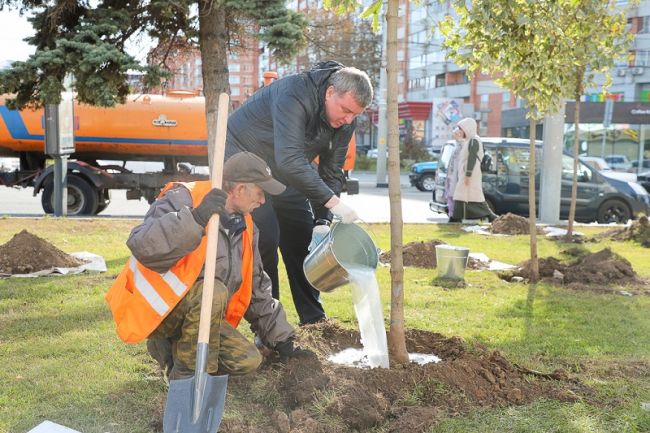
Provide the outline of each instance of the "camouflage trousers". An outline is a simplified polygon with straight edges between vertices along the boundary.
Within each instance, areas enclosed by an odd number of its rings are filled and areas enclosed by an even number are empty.
[[[190,377],[194,375],[201,303],[203,280],[199,280],[190,289],[186,295],[148,338],[147,347],[150,354],[159,364],[170,380]],[[228,290],[219,280],[215,281],[210,330],[207,372],[213,374],[243,375],[256,370],[262,360],[262,356],[254,344],[250,342],[224,319],[228,296]]]

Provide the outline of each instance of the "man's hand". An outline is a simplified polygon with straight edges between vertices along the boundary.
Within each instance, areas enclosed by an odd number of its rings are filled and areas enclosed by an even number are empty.
[[[225,205],[227,197],[228,197],[226,193],[219,189],[213,187],[206,195],[198,206],[191,211],[194,218],[197,223],[205,228],[207,225],[212,215],[216,213],[221,214],[225,213]]]
[[[470,182],[470,177],[466,177],[468,176],[464,177],[464,184],[465,186],[469,186]]]
[[[357,213],[350,207],[345,204],[339,200],[337,204],[330,209],[332,213],[340,218],[342,223],[346,223],[347,224],[352,223],[358,219]]]
[[[309,350],[294,346],[293,340],[289,339],[276,345],[275,349],[278,353],[282,362],[286,362],[290,358],[316,358],[316,354]]]
[[[311,241],[308,247],[308,251],[312,251],[315,247],[319,245],[323,239],[327,236],[330,230],[330,226],[322,224],[324,225],[316,225],[313,230],[312,235]]]

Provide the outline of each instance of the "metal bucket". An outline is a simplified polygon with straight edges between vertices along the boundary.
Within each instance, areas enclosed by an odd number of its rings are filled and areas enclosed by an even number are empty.
[[[349,270],[356,268],[376,268],[378,263],[378,256],[376,246],[368,234],[361,228],[354,224],[343,224],[339,223],[333,225],[327,236],[308,254],[303,263],[303,270],[308,281],[319,291],[328,292],[349,282]]]
[[[464,247],[459,247],[448,245],[435,245],[438,274],[438,278],[455,279],[464,280],[464,272],[467,265],[469,254],[469,249]]]

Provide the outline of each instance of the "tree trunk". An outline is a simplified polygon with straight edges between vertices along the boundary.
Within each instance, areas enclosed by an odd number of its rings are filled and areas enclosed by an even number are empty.
[[[578,74],[577,79],[575,93],[575,112],[574,116],[575,132],[573,150],[573,169],[572,184],[571,199],[567,232],[566,239],[569,243],[572,240],[573,230],[577,201],[577,173],[580,137],[579,136],[580,115],[582,87],[582,80],[584,76],[584,70],[579,69],[577,73]]]
[[[398,95],[397,72],[397,27],[399,0],[388,0],[386,16],[387,22],[387,111],[388,170],[390,211],[391,253],[391,312],[389,348],[393,360],[399,364],[408,364],[408,355],[405,344],[404,317],[403,269],[402,230],[403,223],[402,216],[400,182],[399,139],[398,108],[397,99]]]
[[[529,218],[530,240],[531,266],[531,282],[537,282],[539,279],[539,265],[537,252],[536,219],[536,192],[535,188],[536,162],[536,119],[531,116],[530,123],[530,145],[529,174]]]
[[[220,6],[223,3],[204,0],[199,0],[199,23],[200,45],[202,63],[203,91],[205,99],[206,122],[208,130],[208,163],[212,172],[212,157],[216,135],[218,99],[221,92],[229,93],[227,53],[228,36],[226,30],[225,13]]]

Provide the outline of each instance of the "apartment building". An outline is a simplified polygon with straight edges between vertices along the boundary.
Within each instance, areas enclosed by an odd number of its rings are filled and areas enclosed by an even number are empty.
[[[260,87],[259,57],[260,53],[258,40],[248,39],[240,46],[232,48],[228,56],[228,62],[231,103],[234,109],[241,104]],[[163,93],[169,90],[188,90],[193,91],[202,96],[203,90],[202,63],[200,51],[197,47],[180,47],[175,49],[173,55],[168,55],[165,63],[173,75],[159,91]],[[160,54],[154,51],[149,56],[149,61],[153,62],[160,58]]]
[[[419,5],[411,5],[408,23],[408,83],[407,102],[419,101],[432,104],[431,115],[424,121],[413,121],[416,128],[422,131],[426,142],[439,146],[450,138],[450,127],[457,119],[467,116],[474,117],[479,123],[479,133],[483,135],[498,136],[528,137],[529,125],[522,102],[497,85],[491,77],[480,74],[468,78],[464,69],[447,60],[441,46],[443,39],[436,25],[446,16],[454,14],[449,1],[426,0]],[[613,73],[613,83],[606,98],[599,88],[589,89],[582,99],[581,112],[581,131],[582,152],[591,155],[625,154],[629,159],[650,158],[650,50],[650,0],[642,0],[638,5],[630,10],[628,16],[629,31],[635,35],[629,58],[617,64]],[[573,139],[575,102],[568,101],[566,112],[566,143],[571,143]],[[537,137],[542,138],[542,124],[536,130]],[[627,1],[618,1],[619,7],[627,7]],[[604,83],[604,77],[599,77],[599,84]]]

